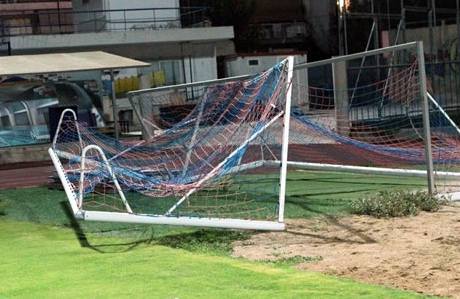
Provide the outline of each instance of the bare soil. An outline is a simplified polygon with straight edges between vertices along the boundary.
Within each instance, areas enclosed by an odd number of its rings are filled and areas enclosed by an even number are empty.
[[[300,263],[297,268],[351,278],[361,281],[420,292],[425,294],[447,296],[460,299],[460,205],[449,205],[434,213],[422,213],[414,217],[381,219],[365,216],[350,216],[341,218],[325,217],[306,220],[288,220],[286,232],[258,233],[248,240],[235,242],[233,255],[254,260],[275,260],[299,256],[311,258],[312,262]]]

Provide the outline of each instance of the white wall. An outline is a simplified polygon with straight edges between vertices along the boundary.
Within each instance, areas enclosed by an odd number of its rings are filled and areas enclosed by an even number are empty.
[[[241,75],[258,73],[268,69],[276,64],[286,58],[286,55],[265,55],[263,56],[254,56],[238,57],[226,60],[225,63],[226,76],[229,77]],[[308,100],[306,97],[307,95],[305,91],[308,83],[308,73],[306,69],[295,71],[293,81],[292,105],[301,107],[305,106]],[[295,64],[307,62],[307,55],[295,55],[294,65]],[[250,65],[251,62],[257,61],[258,65]]]
[[[191,61],[192,77],[190,73],[190,62],[188,58],[185,58],[184,61],[186,73],[186,82],[193,82],[209,80],[217,78],[217,66],[216,57],[192,57]]]
[[[126,11],[116,11],[101,13],[89,13],[75,14],[74,21],[79,32],[92,31],[96,28],[100,29],[102,28],[114,30],[136,30],[158,28],[176,28],[180,27],[180,17],[179,0],[108,0],[93,0],[83,3],[83,0],[72,0],[74,11],[114,10],[141,9],[146,9],[148,10]],[[96,17],[97,21],[93,21]]]
[[[423,41],[424,52],[435,55],[441,50],[446,51],[455,56],[456,47],[457,39],[457,28],[455,24],[450,24],[452,25],[433,26],[433,48],[430,52],[430,31],[428,27],[406,29],[406,42],[415,41]],[[391,30],[389,35],[389,39],[390,40],[383,41],[384,45],[383,46],[393,45],[395,40],[397,30]],[[402,43],[402,33],[400,33],[399,38],[399,43]],[[382,39],[388,35],[385,31],[382,34]],[[450,58],[455,59],[454,56]]]
[[[261,56],[249,56],[232,58],[226,59],[225,64],[226,76],[229,77],[248,74],[253,74],[261,72],[268,69],[276,64],[286,58],[286,55],[265,55]],[[307,55],[295,55],[295,63],[302,63],[307,61]]]
[[[104,0],[104,9],[107,10],[130,9],[148,9],[146,10],[119,12],[110,12],[107,16],[108,22],[107,27],[113,30],[124,30],[125,28],[128,30],[136,30],[156,28],[181,28],[180,17],[179,0],[128,0]],[[129,21],[124,25],[125,20]],[[124,22],[122,24],[116,22]]]

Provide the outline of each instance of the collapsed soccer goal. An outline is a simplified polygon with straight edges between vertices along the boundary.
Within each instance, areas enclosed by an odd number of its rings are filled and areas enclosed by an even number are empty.
[[[459,128],[430,93],[426,79],[422,42],[416,42],[292,66],[293,58],[282,61],[265,73],[135,91],[128,95],[142,127],[144,141],[122,142],[100,134],[79,122],[71,110],[64,111],[49,152],[76,217],[87,220],[269,230],[283,230],[287,171],[347,172],[400,177],[417,177],[424,183],[422,188],[433,194],[448,194],[454,199],[458,198],[460,171]]]
[[[79,122],[75,113],[71,110],[63,111],[53,143],[49,153],[76,217],[86,220],[198,226],[244,229],[284,230],[284,208],[286,181],[289,125],[293,67],[293,58],[290,57],[264,72],[245,79],[209,86],[186,116],[153,136],[134,143],[121,142],[101,134]]]

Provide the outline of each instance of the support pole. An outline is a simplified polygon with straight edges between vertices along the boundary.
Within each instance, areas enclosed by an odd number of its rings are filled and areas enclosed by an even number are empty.
[[[279,199],[278,222],[284,222],[284,215],[286,190],[287,170],[288,149],[289,139],[290,122],[292,87],[292,83],[294,63],[294,56],[289,56],[287,61],[288,65],[288,71],[286,85],[287,83],[286,99],[284,115],[283,124],[282,150],[281,157],[280,182]]]
[[[339,52],[339,56],[345,55],[344,54],[344,46],[342,34],[343,27],[342,18],[343,18],[342,11],[340,7],[338,7],[338,32]]]
[[[185,164],[182,172],[182,176],[185,177],[186,173],[187,173],[191,158],[193,148],[195,144],[196,137],[200,128],[200,125],[203,112],[204,108],[205,101],[201,99],[201,102],[199,106],[199,111],[195,122],[193,134],[189,144],[186,147],[187,151]]]
[[[374,49],[378,49],[380,48],[379,31],[380,30],[379,27],[378,19],[379,18],[375,17],[373,19],[375,25],[374,36]],[[380,72],[380,55],[376,55],[375,60],[376,58],[376,66],[377,78],[379,82],[381,77]]]
[[[380,110],[382,110],[383,109],[384,101],[387,91],[391,73],[392,71],[391,64],[392,66],[395,54],[395,50],[391,52],[390,61],[390,66],[388,69],[384,87],[383,92],[383,96],[380,103]],[[401,19],[398,25],[396,34],[394,42],[394,45],[397,45],[398,43],[400,31],[403,25],[403,20]]]
[[[334,101],[336,124],[336,131],[340,134],[347,136],[349,135],[349,110],[348,87],[346,65],[347,61],[340,61],[332,63],[333,73],[333,79]]]
[[[358,86],[362,70],[363,67],[365,63],[366,56],[363,56],[361,60],[360,67],[355,83],[352,93],[350,102],[353,103],[354,95],[355,97],[355,92]],[[373,22],[372,25],[368,38],[366,45],[365,51],[368,51],[370,46],[371,41],[374,34],[375,26],[375,22]]]
[[[119,137],[118,116],[118,110],[116,101],[117,101],[116,97],[115,86],[114,74],[113,70],[110,70],[110,75],[112,94],[112,105],[113,113],[114,131],[115,137],[118,141]]]
[[[344,49],[345,55],[348,55],[348,42],[347,25],[347,12],[348,11],[344,10],[343,15],[343,26],[344,36],[343,34],[344,42]]]
[[[141,113],[136,106],[133,100],[133,95],[129,94],[128,95],[128,99],[138,119],[142,129],[142,137],[145,139],[153,137],[149,134],[149,132],[145,126]],[[141,109],[142,102],[141,104],[139,101],[139,109]],[[146,136],[149,135],[148,137]]]
[[[433,19],[433,11],[431,8],[428,13],[428,18],[429,36],[429,47],[430,55],[433,55],[434,53],[434,38]]]
[[[424,138],[425,148],[425,152],[427,176],[428,190],[429,194],[433,194],[434,190],[434,172],[432,156],[431,139],[430,125],[429,114],[429,107],[428,103],[426,81],[425,64],[423,46],[423,42],[418,40],[416,49],[417,51],[417,55],[419,76],[420,80],[419,86],[420,92],[420,96],[422,103],[422,110]]]
[[[406,43],[406,11],[403,7],[401,10],[402,32],[402,43]]]
[[[460,136],[460,129],[457,124],[453,121],[447,113],[437,102],[432,95],[428,92],[427,93],[428,98],[435,106],[444,116],[447,120],[455,129]]]
[[[460,53],[460,0],[456,0],[456,21],[457,39],[457,55],[459,55]]]

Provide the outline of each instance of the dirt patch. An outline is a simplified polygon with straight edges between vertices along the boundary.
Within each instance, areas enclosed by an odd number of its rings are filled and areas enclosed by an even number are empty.
[[[436,295],[449,296],[460,299],[460,205],[445,206],[437,213],[422,213],[415,217],[410,217],[387,219],[378,219],[366,216],[353,216],[341,218],[325,217],[308,220],[292,220],[287,223],[288,231],[280,233],[259,233],[248,240],[235,242],[233,255],[254,260],[273,260],[297,256],[314,257],[314,262],[302,263],[297,266],[299,268],[352,278],[361,281]]]

